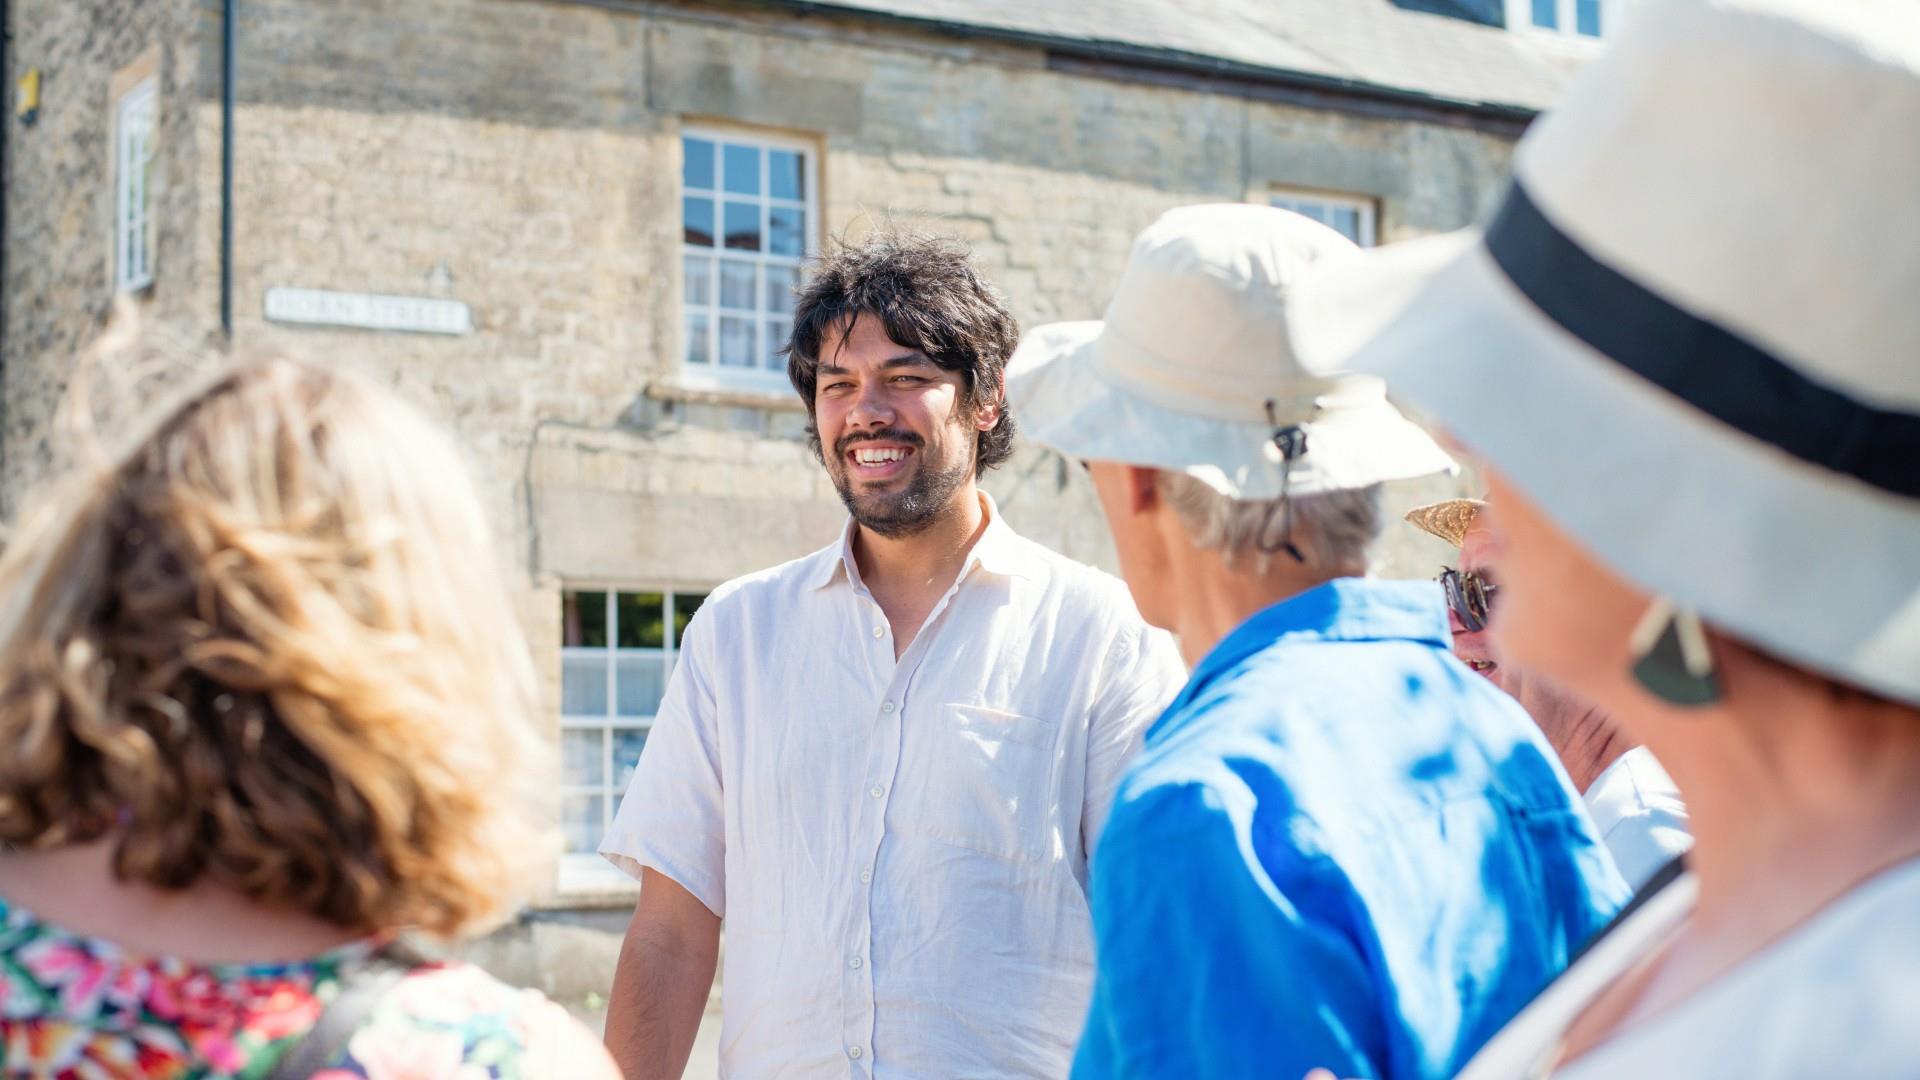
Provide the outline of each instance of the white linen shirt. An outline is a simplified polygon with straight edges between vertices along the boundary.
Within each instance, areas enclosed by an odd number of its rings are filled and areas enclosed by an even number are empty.
[[[1692,847],[1685,807],[1677,787],[1648,748],[1641,746],[1626,751],[1596,778],[1583,797],[1597,830],[1629,886],[1636,891],[1669,862]]]
[[[630,875],[649,867],[679,883],[724,919],[721,1076],[927,1078],[1065,1076],[1091,992],[1092,941],[1085,891],[1088,862],[1117,783],[1146,730],[1186,679],[1171,637],[1144,625],[1122,583],[1013,534],[987,500],[988,524],[957,578],[897,662],[887,619],[858,576],[850,524],[838,545],[718,588],[695,615],[638,768],[600,852]]]

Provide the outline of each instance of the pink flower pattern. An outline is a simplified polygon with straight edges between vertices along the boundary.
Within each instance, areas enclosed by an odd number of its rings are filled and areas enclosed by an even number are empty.
[[[131,957],[110,943],[74,935],[0,901],[0,1077],[46,1077],[58,1080],[257,1080],[317,1022],[346,968],[366,955],[370,945],[355,945],[300,963],[260,965],[193,965],[175,959]],[[594,1080],[618,1077],[593,1035],[537,993],[509,988],[468,964],[427,964],[414,971],[383,999],[318,1080],[502,1080],[565,1075]]]

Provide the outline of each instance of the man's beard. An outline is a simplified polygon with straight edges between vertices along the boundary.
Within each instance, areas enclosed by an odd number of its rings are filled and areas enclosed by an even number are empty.
[[[944,470],[925,456],[925,441],[912,433],[896,430],[843,437],[835,446],[835,464],[829,467],[830,478],[852,517],[859,525],[882,537],[897,538],[922,533],[950,509],[953,497],[972,473],[972,462],[966,459]],[[853,490],[852,468],[847,461],[847,451],[859,443],[877,441],[895,442],[913,447],[913,470],[904,490],[857,494]]]

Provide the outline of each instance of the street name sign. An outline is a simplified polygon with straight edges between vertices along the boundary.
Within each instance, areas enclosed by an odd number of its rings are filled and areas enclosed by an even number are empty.
[[[271,321],[296,324],[352,327],[364,329],[453,335],[471,334],[473,327],[471,309],[464,302],[430,298],[344,292],[288,287],[271,287],[265,296],[265,317]]]

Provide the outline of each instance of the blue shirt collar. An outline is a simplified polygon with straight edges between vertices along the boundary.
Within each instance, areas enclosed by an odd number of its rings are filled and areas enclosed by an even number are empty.
[[[1338,578],[1259,611],[1222,640],[1197,665],[1177,707],[1215,677],[1266,648],[1281,642],[1407,640],[1450,649],[1451,635],[1443,593],[1432,581],[1383,580],[1368,578]]]

